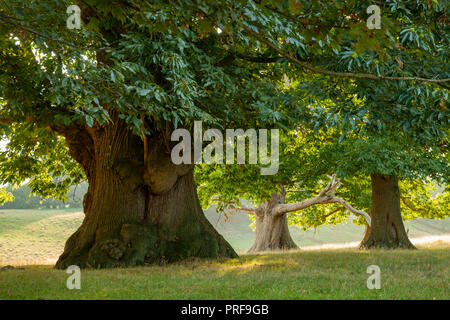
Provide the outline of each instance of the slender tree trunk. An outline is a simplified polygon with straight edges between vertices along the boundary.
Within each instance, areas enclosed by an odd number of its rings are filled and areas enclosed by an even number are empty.
[[[284,203],[284,195],[274,193],[272,195],[272,199],[260,207],[260,209],[255,212],[256,228],[255,233],[256,235],[254,244],[249,250],[250,253],[263,251],[282,250],[286,250],[298,248],[290,235],[287,220],[287,214],[279,214],[274,210],[277,204]]]
[[[67,241],[63,253],[56,264],[56,268],[66,268],[70,265],[93,268],[125,267],[153,263],[164,263],[192,257],[208,258],[225,257],[237,257],[235,251],[215,230],[205,217],[200,206],[192,173],[192,166],[183,165],[177,166],[171,162],[169,148],[159,139],[148,141],[147,163],[144,163],[144,149],[142,140],[127,129],[125,124],[116,119],[115,124],[95,129],[74,128],[61,131],[66,138],[71,154],[81,165],[86,173],[89,183],[89,188],[83,202],[85,215],[82,225]]]
[[[388,176],[373,174],[371,176],[372,191],[371,228],[367,227],[365,237],[361,243],[360,247],[364,249],[381,248],[404,248],[411,249],[415,248],[409,240],[402,220],[400,208],[400,193],[398,185],[398,180],[396,176]]]

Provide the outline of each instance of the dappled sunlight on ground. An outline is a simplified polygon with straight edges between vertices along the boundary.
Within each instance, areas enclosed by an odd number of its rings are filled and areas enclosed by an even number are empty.
[[[253,255],[247,254],[235,259],[189,259],[171,264],[159,265],[121,269],[82,270],[82,290],[70,290],[66,288],[67,275],[64,270],[54,270],[51,265],[41,266],[27,266],[0,271],[0,298],[12,299],[45,297],[51,299],[331,299],[449,299],[449,272],[450,244],[446,243],[446,247],[417,250],[362,250],[352,249],[304,250]],[[367,267],[374,264],[378,265],[382,273],[382,290],[368,290],[366,286],[367,274]]]
[[[443,246],[446,246],[450,244],[450,234],[440,234],[442,235],[437,235],[418,237],[410,238],[411,242],[415,245],[419,247],[423,246],[428,247],[432,247],[439,246],[439,243],[442,243]],[[361,242],[357,242],[336,243],[332,243],[320,245],[309,246],[301,247],[302,250],[311,250],[334,249],[357,248]]]

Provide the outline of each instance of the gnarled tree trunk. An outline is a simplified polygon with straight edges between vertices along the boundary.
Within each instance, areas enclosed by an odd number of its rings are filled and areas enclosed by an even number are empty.
[[[359,247],[364,249],[381,248],[402,248],[413,249],[415,248],[408,238],[401,216],[400,203],[400,193],[398,185],[398,180],[396,176],[390,176],[371,174],[372,193],[371,226],[367,227],[365,236]]]
[[[281,194],[273,193],[270,200],[256,208],[236,208],[234,209],[245,211],[255,215],[256,223],[256,238],[254,243],[249,252],[267,251],[274,250],[283,250],[297,248],[289,233],[287,221],[287,213],[292,212],[299,211],[315,205],[321,204],[338,203],[351,212],[364,217],[369,226],[371,222],[370,216],[364,212],[354,208],[342,198],[335,196],[334,192],[340,183],[335,174],[332,174],[331,180],[325,188],[321,190],[317,196],[300,202],[292,203],[285,203],[286,191],[281,186]]]
[[[148,148],[144,148],[143,141],[127,129],[126,125],[117,116],[113,124],[97,128],[81,127],[59,130],[66,138],[71,154],[83,167],[89,182],[89,187],[83,203],[85,215],[82,225],[68,240],[63,253],[56,264],[56,268],[65,268],[71,265],[94,268],[124,267],[140,265],[147,263],[164,263],[192,257],[208,258],[225,257],[238,257],[233,249],[206,219],[200,206],[192,173],[193,166],[185,165],[174,165],[171,161],[169,148],[163,143],[164,139],[153,139],[148,141]],[[144,161],[144,149],[148,149],[148,153]]]
[[[298,248],[290,235],[287,220],[287,213],[279,214],[275,209],[278,204],[282,204],[285,200],[285,196],[281,194],[273,193],[271,200],[267,202],[255,211],[256,228],[255,233],[255,242],[249,250],[248,252],[254,252],[278,250],[286,250]]]

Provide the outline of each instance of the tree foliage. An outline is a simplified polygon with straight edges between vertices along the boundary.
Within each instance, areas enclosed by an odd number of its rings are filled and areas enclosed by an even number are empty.
[[[83,26],[80,30],[66,29],[68,1],[4,0],[0,8],[0,133],[11,141],[6,151],[0,154],[0,180],[4,183],[19,184],[31,177],[30,187],[44,196],[62,196],[69,186],[85,178],[83,172],[69,154],[66,144],[59,136],[61,128],[80,124],[86,128],[101,127],[111,122],[111,113],[117,113],[136,134],[149,136],[181,126],[190,128],[193,120],[202,120],[217,127],[278,127],[286,130],[281,172],[275,177],[255,177],[256,167],[230,166],[224,171],[213,166],[202,168],[202,175],[221,188],[223,199],[229,201],[242,191],[245,197],[259,202],[281,183],[294,188],[299,181],[316,191],[327,175],[334,172],[345,179],[374,172],[393,173],[409,179],[431,177],[440,183],[448,176],[448,81],[449,75],[448,2],[427,0],[387,1],[382,2],[382,29],[368,30],[366,9],[373,1],[342,0],[332,1],[191,1],[112,1],[88,0],[76,2],[82,8]],[[306,135],[312,138],[289,146],[288,135]],[[287,89],[283,85],[285,76],[294,80]],[[309,194],[292,192],[293,200]],[[214,193],[201,183],[209,199]]]
[[[82,184],[70,187],[70,189],[64,201],[52,198],[43,198],[37,194],[33,194],[30,187],[28,185],[24,185],[16,189],[9,186],[4,189],[12,196],[0,207],[0,209],[51,209],[74,208],[83,208],[83,197],[87,190],[87,183],[82,183]]]

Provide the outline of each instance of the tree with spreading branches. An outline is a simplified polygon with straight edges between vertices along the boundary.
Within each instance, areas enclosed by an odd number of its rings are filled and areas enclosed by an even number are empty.
[[[371,224],[371,218],[366,212],[357,209],[341,196],[335,194],[341,184],[336,174],[327,175],[327,168],[315,168],[314,163],[320,151],[311,132],[306,136],[305,126],[301,131],[285,132],[281,135],[280,152],[280,162],[277,175],[263,176],[258,174],[260,166],[256,165],[249,166],[229,165],[200,165],[195,172],[195,179],[198,185],[198,190],[201,203],[205,209],[214,204],[218,213],[226,215],[241,212],[247,213],[254,224],[255,234],[255,242],[248,252],[256,252],[276,250],[285,250],[297,248],[297,245],[290,236],[289,225],[307,226],[303,223],[293,223],[295,217],[304,215],[312,217],[314,227],[325,223],[328,217],[341,210],[340,219],[351,214],[361,218],[361,223]],[[318,189],[322,184],[326,184],[324,188]]]
[[[17,185],[31,178],[30,188],[44,196],[62,196],[72,184],[87,178],[89,186],[84,202],[85,219],[79,229],[69,238],[56,266],[61,269],[74,264],[83,267],[121,267],[179,260],[190,257],[236,257],[236,253],[206,220],[200,207],[192,172],[194,165],[187,163],[176,165],[170,159],[171,131],[180,127],[191,130],[194,120],[201,120],[220,128],[240,127],[271,128],[288,126],[303,116],[304,109],[289,92],[279,90],[278,83],[289,69],[349,80],[361,78],[370,81],[391,81],[405,83],[425,83],[446,86],[450,80],[438,64],[442,59],[429,59],[435,49],[407,51],[411,63],[417,67],[389,73],[377,69],[375,56],[368,65],[368,72],[350,72],[346,65],[333,66],[328,58],[346,51],[342,43],[356,44],[360,53],[375,51],[385,61],[395,61],[397,39],[406,26],[419,36],[425,29],[439,36],[441,19],[445,19],[445,1],[406,1],[414,5],[414,10],[407,9],[404,1],[385,1],[382,21],[384,26],[381,30],[368,30],[365,23],[369,1],[174,1],[80,0],[75,2],[80,9],[81,29],[67,27],[69,1],[43,0],[4,0],[0,5],[0,133],[11,141],[0,155],[0,182]]]

